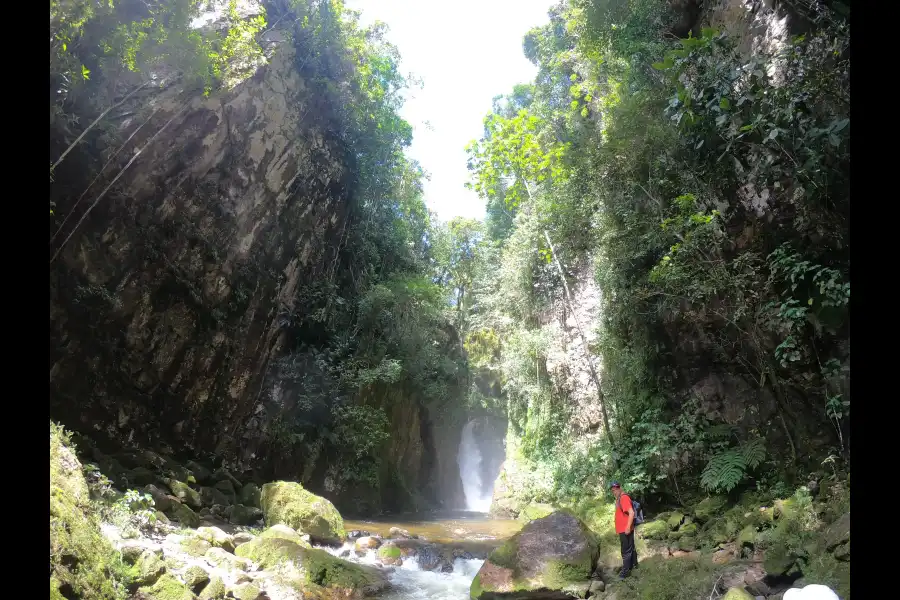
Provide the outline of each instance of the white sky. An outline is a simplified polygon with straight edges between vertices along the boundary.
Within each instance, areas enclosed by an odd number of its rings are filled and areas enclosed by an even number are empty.
[[[489,112],[493,96],[510,92],[515,84],[532,81],[537,69],[522,55],[522,38],[532,27],[546,23],[553,0],[346,0],[346,7],[362,11],[363,24],[379,19],[390,27],[386,38],[397,46],[402,57],[401,72],[406,74],[411,72],[424,80],[424,89],[412,91],[401,113],[414,129],[414,140],[408,152],[431,176],[424,186],[426,203],[443,221],[458,216],[484,218],[484,204],[475,193],[464,188],[464,183],[469,179],[464,148],[469,141],[479,138],[483,131],[483,117]]]

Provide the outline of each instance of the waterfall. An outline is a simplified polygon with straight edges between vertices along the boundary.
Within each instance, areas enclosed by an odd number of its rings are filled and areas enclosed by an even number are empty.
[[[463,429],[459,447],[457,459],[465,497],[467,510],[482,512],[489,512],[493,492],[491,484],[486,490],[482,478],[482,454],[474,434],[475,421],[470,421]]]

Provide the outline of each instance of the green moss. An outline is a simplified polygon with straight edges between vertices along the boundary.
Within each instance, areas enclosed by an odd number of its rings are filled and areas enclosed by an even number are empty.
[[[715,516],[726,506],[727,500],[723,497],[715,496],[704,499],[695,506],[693,513],[695,518],[701,522],[705,522]]]
[[[182,549],[188,554],[195,557],[201,557],[205,555],[207,551],[211,548],[211,544],[207,541],[196,537],[191,536],[181,542]]]
[[[267,538],[258,537],[248,542],[240,545],[235,549],[235,554],[240,557],[246,558],[258,564],[263,568],[270,568],[284,562],[294,562],[298,565],[302,564],[304,556],[304,548],[293,542],[285,539],[275,537]]]
[[[796,558],[789,549],[781,545],[775,545],[766,551],[764,559],[764,569],[770,575],[777,576],[790,573],[795,569],[796,562]]]
[[[850,600],[850,562],[839,561],[832,554],[822,551],[813,554],[804,562],[802,570],[804,579],[807,584],[814,583],[825,585],[836,591],[843,600]]]
[[[667,519],[667,523],[670,529],[673,530],[678,529],[682,522],[684,521],[685,517],[681,512],[675,512]]]
[[[751,548],[755,547],[757,540],[757,529],[752,525],[748,525],[742,529],[738,536],[737,541],[739,547],[747,547]]]
[[[260,507],[260,503],[261,493],[259,488],[253,483],[247,483],[242,487],[238,497],[240,503],[249,507]]]
[[[542,574],[543,584],[550,589],[561,589],[572,583],[582,581],[588,578],[593,568],[593,562],[590,553],[588,552],[578,560],[564,562],[558,561],[548,561]]]
[[[194,565],[186,570],[183,576],[184,583],[192,590],[196,592],[211,581],[209,575],[202,567]]]
[[[267,525],[283,523],[316,539],[328,542],[340,542],[346,537],[342,517],[331,502],[306,490],[298,483],[281,481],[264,484],[261,493],[261,505]]]
[[[540,503],[530,503],[521,510],[517,518],[518,520],[526,523],[531,521],[545,517],[553,513],[555,509],[552,505]]]
[[[113,599],[118,597],[121,584],[126,578],[127,568],[122,559],[102,533],[99,526],[99,519],[90,501],[87,484],[82,473],[82,467],[64,429],[50,422],[50,561],[51,597],[61,597],[60,588],[65,587],[71,589],[70,595],[84,598]]]
[[[380,584],[383,580],[375,569],[354,564],[333,556],[324,550],[316,549],[306,549],[304,567],[308,581],[324,587],[330,587],[356,590]]]
[[[193,510],[181,503],[173,503],[170,513],[173,518],[182,524],[188,527],[195,528],[199,526],[200,522],[200,518]]]
[[[169,478],[164,481],[172,492],[174,496],[186,504],[194,508],[198,509],[202,507],[202,502],[200,493],[190,487],[186,484],[178,480]]]
[[[516,565],[517,544],[515,543],[514,538],[510,538],[489,554],[489,560],[496,565],[505,568],[513,569]]]
[[[150,586],[160,578],[166,571],[166,567],[162,559],[156,554],[149,550],[145,550],[139,557],[135,564],[128,572],[128,578],[132,589],[145,586]]]
[[[257,522],[263,516],[260,509],[237,504],[232,507],[229,520],[233,523],[239,525],[251,525]]]
[[[262,532],[259,537],[263,539],[268,539],[273,538],[284,539],[295,543],[303,547],[310,548],[310,544],[303,539],[301,535],[286,525],[280,524],[271,527]]]
[[[483,594],[484,590],[481,585],[480,577],[481,577],[479,572],[473,580],[470,586],[470,599],[475,600],[479,600]]]
[[[653,520],[643,524],[638,530],[644,539],[659,540],[664,540],[669,532],[670,528],[667,522],[662,520]]]
[[[401,558],[401,553],[400,548],[394,545],[390,544],[385,544],[378,549],[378,556],[382,558],[387,558],[392,559]]]
[[[235,586],[232,590],[232,595],[237,600],[256,600],[260,593],[260,588],[258,584],[254,582]]]
[[[199,600],[225,600],[227,593],[227,589],[222,579],[218,577],[213,577],[207,585],[202,590],[199,595]]]
[[[140,588],[139,592],[154,600],[195,600],[195,596],[186,586],[170,575],[162,575],[153,586],[149,587]]]
[[[617,600],[694,600],[708,597],[716,578],[716,566],[705,557],[693,557],[689,556],[665,559],[655,556],[640,561],[640,569],[634,575],[615,586]]]
[[[685,535],[694,536],[698,533],[698,526],[694,523],[687,523],[682,525],[679,531]]]
[[[754,600],[754,596],[752,595],[742,588],[730,588],[727,592],[722,598],[722,600]]]

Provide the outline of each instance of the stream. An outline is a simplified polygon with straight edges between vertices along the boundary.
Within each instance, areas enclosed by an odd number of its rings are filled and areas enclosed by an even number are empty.
[[[430,543],[438,543],[476,555],[483,556],[521,528],[522,524],[516,521],[492,519],[485,513],[462,511],[404,515],[376,520],[345,520],[345,529],[363,531],[387,538],[392,528],[399,528]],[[378,597],[384,600],[468,600],[470,584],[483,563],[483,558],[457,558],[452,562],[453,571],[445,573],[435,570],[424,570],[420,568],[418,560],[412,556],[405,559],[402,565],[395,568],[388,578],[393,587]],[[375,565],[377,552],[371,551],[362,557],[355,557],[352,541],[340,548],[327,550],[338,557],[344,554],[345,559],[364,564]]]

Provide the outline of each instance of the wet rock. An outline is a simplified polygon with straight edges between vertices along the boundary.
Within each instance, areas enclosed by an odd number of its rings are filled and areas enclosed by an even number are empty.
[[[196,596],[183,584],[171,575],[166,574],[161,577],[150,587],[143,587],[138,590],[143,597],[155,600],[196,600]]]
[[[195,565],[186,570],[183,576],[184,583],[195,593],[200,592],[210,581],[209,574],[201,567]]]
[[[234,538],[217,527],[199,527],[195,533],[197,537],[210,543],[214,547],[222,548],[228,552],[233,552],[235,547]]]
[[[409,531],[396,527],[391,527],[389,530],[389,537],[394,538],[410,538],[412,537]]]
[[[228,505],[233,504],[233,498],[229,497],[219,489],[206,486],[202,486],[199,491],[201,501],[205,506],[210,507],[217,505],[225,506]]]
[[[370,532],[362,530],[352,530],[347,533],[347,538],[351,540],[361,537],[365,537],[373,535]]]
[[[381,539],[369,536],[357,538],[354,545],[354,549],[359,552],[363,552],[370,549],[378,549],[382,544]]]
[[[183,503],[193,508],[200,509],[203,505],[200,494],[185,483],[168,477],[165,482],[175,497]]]
[[[259,509],[238,504],[229,508],[231,509],[228,516],[230,522],[237,525],[251,525],[256,523],[262,519],[264,515],[263,511]]]
[[[567,511],[557,511],[546,517],[531,522],[489,555],[471,584],[470,595],[472,599],[514,597],[524,597],[529,593],[538,593],[551,596],[553,591],[560,592],[568,586],[588,580],[597,558],[597,541],[586,525],[579,519]]]
[[[389,542],[379,547],[377,554],[379,560],[386,565],[397,566],[402,565],[402,554],[399,548],[394,543]]]
[[[280,481],[264,484],[261,493],[261,506],[267,524],[283,523],[295,529],[310,535],[312,540],[316,543],[339,545],[346,536],[341,515],[331,502],[304,489],[300,483]]]
[[[338,555],[342,558],[347,558],[351,555],[351,550],[349,549],[345,549]],[[361,555],[357,552],[354,553],[358,556]]]
[[[437,570],[440,566],[442,560],[442,556],[438,547],[431,545],[427,545],[420,548],[416,558],[420,569],[428,571]]]
[[[246,506],[251,507],[260,508],[261,491],[257,485],[251,482],[244,485],[240,490],[238,497],[238,502]]]
[[[151,483],[144,487],[144,492],[150,495],[154,502],[154,506],[159,510],[164,512],[169,510],[171,507],[175,498],[167,494],[156,485]]]

